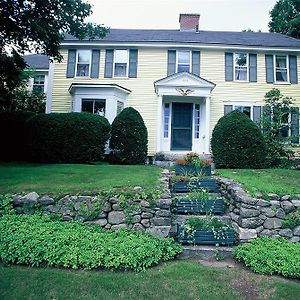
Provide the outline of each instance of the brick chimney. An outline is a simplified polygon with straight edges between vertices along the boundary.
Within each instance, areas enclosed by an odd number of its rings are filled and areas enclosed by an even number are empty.
[[[199,24],[200,14],[180,14],[179,19],[180,27],[180,31],[198,31],[199,27]]]

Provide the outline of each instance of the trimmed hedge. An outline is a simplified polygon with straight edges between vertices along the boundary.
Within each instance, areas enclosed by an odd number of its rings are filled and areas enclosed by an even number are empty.
[[[240,245],[234,250],[234,257],[239,261],[244,262],[247,267],[258,273],[271,275],[276,274],[294,278],[300,278],[300,243],[292,243],[283,238],[276,239],[274,238],[265,237],[263,238],[258,238],[246,244]]]
[[[110,160],[112,163],[125,164],[144,164],[147,158],[148,144],[148,136],[147,129],[141,116],[138,111],[131,107],[128,107],[123,110],[115,119],[112,124],[110,147],[111,151]]]
[[[69,222],[51,221],[49,217],[17,215],[7,215],[0,218],[0,259],[6,263],[24,264],[32,266],[46,265],[51,266],[61,266],[75,269],[79,268],[90,269],[98,268],[115,269],[130,269],[139,271],[163,261],[170,260],[182,251],[180,245],[173,243],[172,239],[154,237],[149,234],[124,230],[120,230],[116,232],[109,231],[105,231],[96,225],[85,225],[79,222]]]
[[[4,112],[0,113],[0,125],[1,131],[0,138],[1,142],[0,153],[0,161],[20,161],[28,159],[28,145],[29,139],[26,124],[27,120],[34,116],[34,113],[30,112],[18,111],[13,112]]]
[[[100,160],[104,153],[105,144],[109,138],[110,128],[109,122],[103,117],[87,113],[52,113],[50,114],[39,114],[31,118],[28,122],[28,130],[30,135],[31,145],[31,160],[39,162],[54,163],[85,163]]]
[[[220,118],[213,131],[212,136],[211,145],[213,156],[213,160],[218,168],[260,168],[264,165],[266,157],[266,145],[261,131],[257,125],[249,119],[250,118],[243,113],[236,110]]]

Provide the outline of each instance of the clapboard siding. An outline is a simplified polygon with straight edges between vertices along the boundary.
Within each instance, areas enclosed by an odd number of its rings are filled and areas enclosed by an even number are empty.
[[[52,98],[52,112],[68,112],[72,111],[72,99],[68,89],[72,83],[113,83],[118,84],[132,91],[128,98],[127,105],[136,108],[141,114],[148,129],[149,139],[149,154],[152,155],[156,152],[157,112],[157,96],[154,90],[154,81],[166,77],[167,73],[167,48],[140,48],[138,51],[138,57],[137,78],[104,78],[105,52],[105,48],[101,48],[100,59],[99,78],[93,79],[66,78],[67,60],[67,50],[62,50],[61,53],[65,59],[60,63],[55,63]],[[293,97],[297,100],[296,105],[300,107],[300,84],[287,85],[281,84],[267,84],[265,72],[265,53],[258,53],[257,58],[257,82],[247,83],[229,82],[225,82],[225,56],[224,51],[208,50],[201,49],[201,54],[200,73],[203,78],[213,82],[217,85],[212,93],[211,102],[211,112],[210,135],[218,119],[224,115],[224,105],[229,102],[238,101],[243,101],[252,102],[256,105],[263,105],[263,101],[265,93],[274,87],[279,88],[284,95]],[[300,56],[298,56],[298,82],[300,82]]]

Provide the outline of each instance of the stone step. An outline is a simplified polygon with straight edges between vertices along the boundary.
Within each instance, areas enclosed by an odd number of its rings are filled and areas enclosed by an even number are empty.
[[[235,247],[215,246],[210,246],[186,245],[181,248],[183,248],[183,252],[179,255],[178,259],[189,259],[206,260],[208,261],[221,259],[232,258],[232,253]]]
[[[171,198],[184,198],[188,196],[188,193],[173,193],[172,195],[173,197]],[[209,197],[213,198],[214,197],[221,198],[221,194],[219,193],[209,193]]]

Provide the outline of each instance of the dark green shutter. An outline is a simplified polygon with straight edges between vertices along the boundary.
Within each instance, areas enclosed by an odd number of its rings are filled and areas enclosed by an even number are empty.
[[[198,76],[200,76],[200,51],[192,51],[192,73]]]
[[[261,106],[253,106],[253,122],[257,124],[259,124],[261,120],[262,109]]]
[[[91,78],[99,78],[99,72],[100,56],[100,50],[92,50],[92,56],[91,73]]]
[[[265,55],[266,74],[266,82],[269,83],[274,83],[274,64],[273,55]]]
[[[136,49],[130,49],[129,56],[129,77],[132,78],[136,78],[137,76],[137,72],[138,54],[138,50]]]
[[[290,79],[290,83],[295,84],[299,83],[298,82],[297,65],[297,56],[293,55],[289,55],[289,67]]]
[[[271,127],[272,118],[271,111],[271,107],[269,105],[265,105],[264,107],[263,105],[263,121],[262,128],[264,132],[269,130],[271,129],[270,125]]]
[[[75,76],[75,72],[76,56],[76,50],[71,49],[69,50],[68,51],[68,55],[67,68],[66,77],[69,78],[73,78]]]
[[[233,112],[233,105],[224,105],[224,115],[225,115],[231,112],[232,110]]]
[[[257,82],[257,54],[249,54],[249,81],[252,82]]]
[[[168,57],[167,74],[168,76],[173,74],[176,73],[176,50],[168,50]]]
[[[291,132],[292,138],[293,136],[292,142],[296,144],[299,144],[299,107],[293,107],[291,113]]]
[[[105,62],[105,66],[104,77],[107,78],[111,78],[113,75],[113,62],[114,50],[112,49],[107,49],[106,52]]]
[[[225,53],[225,81],[233,81],[233,53]]]

